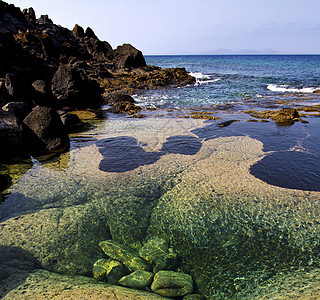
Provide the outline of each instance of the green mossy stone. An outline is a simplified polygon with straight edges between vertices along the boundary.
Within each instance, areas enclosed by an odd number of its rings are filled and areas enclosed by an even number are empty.
[[[139,256],[151,263],[157,263],[159,260],[163,255],[168,253],[169,246],[167,241],[164,239],[156,236],[149,239],[147,243],[141,248],[139,252]]]
[[[150,272],[146,271],[138,270],[124,277],[119,280],[119,284],[123,285],[124,286],[136,289],[144,289],[148,287],[151,283],[154,276],[154,274]]]
[[[108,264],[106,270],[106,278],[109,284],[117,284],[120,279],[130,273],[129,269],[122,263],[118,261],[114,260],[108,260]]]
[[[172,271],[160,271],[154,276],[154,280],[151,286],[152,291],[162,296],[169,297],[179,297],[184,296],[193,292],[193,281],[190,275],[184,273],[180,273]]]
[[[205,300],[206,298],[205,296],[198,294],[189,294],[185,296],[184,295],[183,300]]]
[[[93,277],[98,280],[103,280],[105,278],[106,274],[106,266],[108,262],[106,259],[100,259],[94,263],[93,268]]]
[[[117,242],[112,240],[107,240],[109,241],[104,241],[99,243],[99,245],[107,256],[111,257],[113,259],[117,260],[121,262],[125,265],[131,270],[142,270],[149,271],[152,269],[150,264],[146,261],[139,257],[138,258],[138,253],[128,247]]]

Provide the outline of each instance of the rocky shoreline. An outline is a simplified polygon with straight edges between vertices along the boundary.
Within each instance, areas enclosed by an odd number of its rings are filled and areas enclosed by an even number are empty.
[[[132,111],[140,111],[133,104],[133,98],[128,109],[128,98],[124,99],[123,93],[131,93],[138,90],[162,88],[168,86],[179,86],[192,83],[195,79],[188,74],[185,69],[163,69],[153,66],[147,66],[142,52],[138,50],[129,44],[124,44],[113,50],[108,42],[99,40],[91,28],[84,29],[76,24],[72,31],[57,25],[46,15],[37,18],[33,8],[21,10],[13,5],[0,1],[0,102],[1,108],[0,122],[1,159],[6,159],[11,156],[47,151],[62,151],[67,148],[69,143],[67,133],[71,130],[81,129],[83,125],[75,115],[68,114],[66,110],[75,109],[98,109],[105,104],[110,104],[108,100],[110,93],[121,93],[113,98],[112,104],[116,105],[112,112]],[[39,119],[43,120],[42,124],[35,122]]]

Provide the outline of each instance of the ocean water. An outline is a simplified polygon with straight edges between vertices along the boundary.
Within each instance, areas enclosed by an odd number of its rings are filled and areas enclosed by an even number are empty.
[[[164,68],[179,67],[187,68],[185,69],[198,80],[195,85],[191,85],[177,89],[168,89],[157,91],[148,91],[134,95],[135,100],[142,105],[164,108],[178,108],[207,107],[219,103],[241,102],[246,99],[251,98],[262,98],[272,96],[280,96],[286,93],[311,93],[316,89],[320,87],[320,55],[214,55],[212,56],[146,56],[147,64],[159,66]]]

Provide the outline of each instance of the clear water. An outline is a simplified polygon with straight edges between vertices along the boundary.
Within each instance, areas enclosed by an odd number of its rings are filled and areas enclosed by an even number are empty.
[[[0,275],[0,297],[8,295],[8,299],[20,299],[9,295],[11,291],[23,289],[34,291],[30,283],[11,280],[19,272],[33,272],[36,267],[63,274],[92,276],[92,264],[103,256],[98,242],[112,239],[127,245],[137,245],[154,236],[163,236],[181,257],[180,270],[191,275],[195,282],[196,291],[211,299],[283,299],[318,292],[320,279],[320,172],[318,166],[320,162],[319,117],[309,115],[307,124],[299,122],[287,127],[277,125],[273,122],[246,122],[248,116],[238,112],[230,111],[220,114],[222,120],[203,122],[199,120],[161,117],[134,119],[109,115],[107,120],[97,122],[91,130],[71,136],[71,151],[47,161],[33,160],[33,165],[25,166],[8,191],[0,208]],[[146,92],[135,96],[142,104],[168,108],[190,108],[214,105],[218,103],[243,103],[250,99],[258,101],[258,107],[270,99],[295,99],[296,92],[302,92],[303,99],[319,86],[320,56],[147,56],[147,63],[167,67],[184,67],[198,78],[196,85]],[[218,127],[219,122],[238,120],[225,127]]]
[[[219,103],[236,102],[240,102],[248,98],[262,98],[266,96],[273,96],[282,95],[287,92],[293,92],[304,91],[309,93],[320,86],[320,55],[216,55],[212,56],[146,56],[147,64],[159,66],[165,68],[178,67],[182,67],[192,73],[197,77],[197,84],[176,89],[167,89],[156,92],[150,91],[135,95],[135,99],[143,105],[151,105],[156,107],[169,108],[185,108],[206,106],[210,106]]]

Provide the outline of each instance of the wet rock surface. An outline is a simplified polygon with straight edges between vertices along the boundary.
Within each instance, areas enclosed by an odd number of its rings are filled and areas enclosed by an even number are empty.
[[[170,271],[160,271],[155,274],[154,280],[150,288],[156,293],[168,297],[172,297],[185,296],[185,295],[193,292],[193,282],[191,276],[187,274]]]

